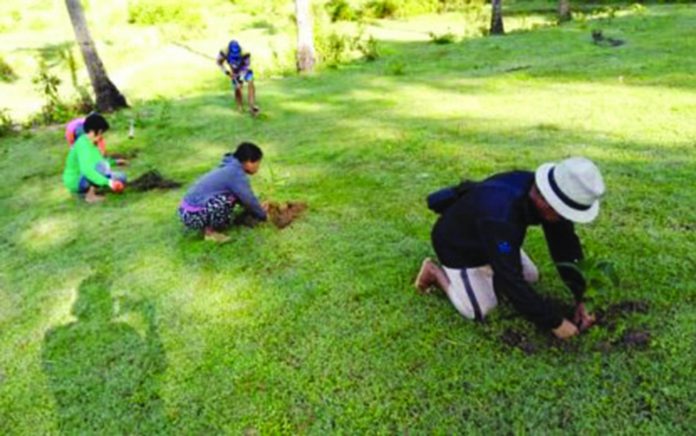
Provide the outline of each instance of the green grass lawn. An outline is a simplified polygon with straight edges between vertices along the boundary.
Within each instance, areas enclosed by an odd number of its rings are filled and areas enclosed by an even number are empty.
[[[284,231],[269,227],[231,229],[232,243],[216,246],[184,232],[174,212],[185,190],[123,194],[96,206],[83,205],[65,191],[59,179],[67,150],[61,126],[26,132],[0,140],[0,434],[85,433],[438,433],[491,432],[548,433],[693,433],[696,427],[694,362],[696,358],[696,190],[696,92],[693,27],[696,11],[692,6],[652,6],[615,17],[437,46],[422,38],[381,41],[383,56],[375,62],[350,64],[312,76],[258,81],[260,120],[233,112],[232,96],[220,72],[173,72],[171,88],[164,77],[151,75],[142,80],[158,88],[148,97],[144,84],[132,109],[110,116],[109,148],[113,151],[141,150],[128,172],[131,177],[153,168],[188,185],[243,140],[253,140],[267,152],[261,172],[251,180],[261,199],[308,201],[308,214]],[[436,217],[424,207],[427,193],[463,177],[482,178],[494,172],[526,167],[574,155],[588,156],[602,168],[608,191],[599,220],[577,229],[591,258],[611,259],[623,281],[596,298],[599,309],[632,299],[646,302],[649,310],[619,317],[612,329],[602,325],[564,346],[557,346],[503,304],[484,325],[464,321],[444,297],[418,295],[411,285],[422,258],[433,254],[428,235]],[[524,247],[542,269],[541,292],[569,302],[547,253],[540,230],[531,229]],[[596,47],[589,36],[594,27],[628,42],[619,48]],[[526,336],[536,349],[530,356],[500,339],[509,330]],[[651,342],[644,348],[621,345],[626,332],[648,329]],[[126,139],[129,118],[137,118],[136,139]]]

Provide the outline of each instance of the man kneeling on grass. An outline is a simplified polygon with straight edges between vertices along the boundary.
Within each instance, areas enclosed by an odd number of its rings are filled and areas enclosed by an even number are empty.
[[[79,136],[70,150],[66,161],[66,165],[63,174],[63,181],[68,190],[74,193],[84,195],[84,199],[89,203],[102,201],[104,197],[97,194],[97,188],[108,186],[113,192],[122,192],[126,178],[124,174],[112,171],[109,161],[105,159],[99,149],[98,144],[103,143],[103,136],[110,126],[106,119],[99,114],[93,112],[84,121],[83,127],[84,133]]]
[[[220,165],[199,178],[189,190],[182,201],[178,211],[180,218],[185,226],[190,229],[203,232],[206,240],[221,242],[229,241],[229,237],[219,232],[229,227],[233,209],[238,202],[254,217],[265,222],[267,217],[266,207],[261,205],[251,189],[247,175],[253,175],[258,171],[263,154],[260,148],[252,143],[245,142],[240,144],[235,152],[225,154]]]
[[[457,187],[443,189],[428,196],[429,208],[441,214],[432,231],[433,247],[443,267],[439,267],[429,259],[424,260],[416,282],[417,289],[425,292],[432,284],[444,290],[455,307],[464,317],[480,320],[497,305],[496,292],[506,296],[518,311],[542,328],[551,330],[558,338],[566,339],[593,325],[594,317],[586,312],[583,299],[586,284],[582,276],[573,268],[562,264],[582,260],[583,254],[573,223],[587,223],[595,219],[599,211],[599,199],[604,194],[605,188],[600,172],[589,159],[575,157],[556,163],[545,163],[534,172],[518,171],[497,174],[481,182],[465,182]],[[532,225],[541,225],[552,257],[563,280],[575,296],[576,308],[572,322],[560,315],[551,304],[538,295],[530,284],[538,280],[539,274],[535,265],[522,249],[527,227]]]

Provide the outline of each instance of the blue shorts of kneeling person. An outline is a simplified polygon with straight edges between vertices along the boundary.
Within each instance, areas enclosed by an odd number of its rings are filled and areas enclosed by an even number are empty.
[[[223,242],[230,238],[220,232],[229,227],[233,210],[238,203],[252,215],[259,220],[265,221],[267,217],[265,207],[261,205],[251,188],[248,176],[257,173],[263,156],[261,149],[253,143],[243,142],[237,148],[235,152],[225,154],[219,166],[200,177],[188,191],[181,203],[178,213],[183,224],[189,229],[202,232],[207,240]]]
[[[122,172],[112,170],[110,165],[108,161],[104,160],[98,163],[95,167],[96,171],[100,174],[111,180],[117,180],[125,184],[127,181],[127,176]],[[99,186],[90,181],[85,175],[80,177],[78,188],[78,194],[83,194],[87,192],[89,188],[93,186],[98,188]]]

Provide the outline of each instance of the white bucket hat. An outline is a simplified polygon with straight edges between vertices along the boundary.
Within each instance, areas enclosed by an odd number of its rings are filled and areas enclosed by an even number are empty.
[[[597,217],[599,210],[599,200],[605,191],[605,186],[599,170],[593,162],[583,157],[572,157],[557,163],[545,163],[536,170],[535,177],[536,184],[542,196],[553,209],[563,217],[571,221],[579,223],[589,223]]]

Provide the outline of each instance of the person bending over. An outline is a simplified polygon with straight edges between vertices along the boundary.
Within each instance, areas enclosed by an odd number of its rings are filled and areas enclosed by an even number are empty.
[[[181,202],[178,213],[183,224],[189,229],[203,232],[205,239],[220,242],[227,242],[230,237],[220,232],[230,227],[233,209],[239,204],[257,219],[263,221],[267,220],[266,206],[259,203],[250,186],[248,175],[255,175],[259,169],[263,155],[261,149],[253,143],[243,142],[237,148],[235,152],[225,154],[219,166],[200,177],[190,188]]]
[[[465,182],[456,187],[443,189],[428,196],[429,208],[441,214],[431,231],[432,243],[442,268],[426,257],[414,285],[423,292],[433,285],[445,291],[455,308],[466,318],[480,320],[498,304],[496,294],[505,296],[519,312],[542,328],[550,330],[559,338],[566,339],[593,325],[594,317],[586,311],[583,299],[586,284],[582,276],[566,263],[576,263],[584,257],[579,239],[574,230],[574,223],[589,223],[598,216],[600,197],[604,194],[605,186],[598,168],[588,159],[576,157],[557,163],[544,163],[535,172],[517,171],[496,174],[481,182]],[[522,249],[527,227],[537,225],[542,227],[550,253],[564,282],[574,295],[576,308],[573,320],[566,319],[547,301],[538,294],[531,285],[539,279],[538,269]]]
[[[250,53],[243,53],[240,44],[235,40],[231,40],[226,47],[219,51],[216,61],[222,72],[230,77],[234,91],[237,107],[240,112],[244,111],[243,95],[242,91],[245,81],[248,85],[248,102],[251,115],[256,117],[260,110],[256,103],[256,95],[253,70],[251,68]],[[226,63],[229,69],[225,67]]]
[[[91,203],[103,201],[104,197],[98,194],[97,188],[108,187],[115,192],[120,192],[124,189],[126,180],[125,174],[112,171],[109,161],[103,157],[98,145],[104,143],[104,135],[109,128],[109,124],[103,116],[97,113],[91,113],[84,121],[81,134],[76,139],[68,154],[63,175],[63,183],[70,192],[83,195],[86,202]]]

